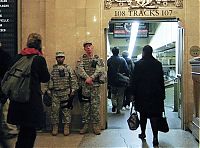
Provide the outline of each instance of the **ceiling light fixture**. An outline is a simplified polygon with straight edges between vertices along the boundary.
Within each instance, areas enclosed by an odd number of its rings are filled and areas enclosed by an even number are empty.
[[[133,22],[131,28],[131,32],[129,44],[128,51],[129,56],[127,57],[131,58],[132,56],[132,55],[134,48],[137,36],[139,26],[139,22]]]

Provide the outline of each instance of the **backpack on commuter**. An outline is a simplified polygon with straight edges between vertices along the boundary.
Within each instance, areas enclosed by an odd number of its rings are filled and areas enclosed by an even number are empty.
[[[33,60],[33,58],[37,55],[32,55],[30,56],[23,56],[7,71],[4,76],[2,81],[1,82],[2,91],[10,100],[22,103],[28,102],[30,97],[30,87],[31,71],[31,67]]]

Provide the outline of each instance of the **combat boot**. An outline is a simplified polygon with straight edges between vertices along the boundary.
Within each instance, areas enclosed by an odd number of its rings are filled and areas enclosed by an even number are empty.
[[[69,128],[69,124],[64,124],[64,135],[67,136],[70,134]]]
[[[101,132],[100,128],[98,124],[93,124],[93,128],[94,132],[96,135],[100,135],[101,133]]]
[[[84,124],[83,128],[80,130],[80,134],[84,134],[88,132],[88,124]]]
[[[58,134],[58,124],[54,124],[53,127],[52,131],[52,135],[55,136]]]

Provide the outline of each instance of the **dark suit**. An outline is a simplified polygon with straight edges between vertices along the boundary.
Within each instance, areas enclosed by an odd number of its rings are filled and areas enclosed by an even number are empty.
[[[159,117],[161,117],[164,110],[165,89],[164,84],[164,80],[162,67],[161,63],[151,56],[150,56],[143,58],[135,63],[135,68],[134,66],[132,85],[133,94],[135,97],[135,109],[140,112],[140,120],[141,134],[139,134],[139,138],[143,138],[142,139],[146,137],[145,133],[147,121],[147,118],[151,119],[150,120],[151,126],[153,133],[153,144],[154,146],[158,145],[158,121]]]

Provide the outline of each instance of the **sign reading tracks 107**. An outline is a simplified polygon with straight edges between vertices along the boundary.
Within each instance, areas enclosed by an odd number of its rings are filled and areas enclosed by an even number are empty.
[[[163,17],[170,16],[175,16],[177,12],[173,10],[184,8],[183,7],[183,0],[104,0],[104,6],[105,10],[112,9],[112,11],[114,7],[115,10],[114,12],[114,16],[118,17],[131,16],[141,17],[143,16],[154,17],[158,16],[160,17],[165,16]],[[123,8],[121,7],[126,7],[129,9],[127,9],[128,11],[117,9],[115,9],[116,7]]]
[[[7,52],[12,56],[14,56],[17,52],[17,0],[0,0],[0,42],[3,50]]]

